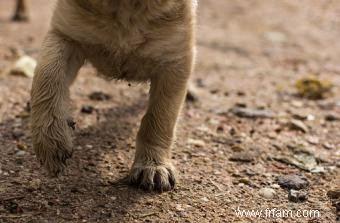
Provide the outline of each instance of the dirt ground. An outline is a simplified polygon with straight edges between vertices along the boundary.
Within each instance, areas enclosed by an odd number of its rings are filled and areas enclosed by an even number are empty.
[[[267,0],[201,1],[198,14],[198,52],[197,65],[192,80],[196,100],[186,102],[178,127],[178,135],[173,151],[173,159],[180,176],[179,183],[174,191],[162,194],[145,192],[128,186],[122,180],[127,175],[134,156],[134,142],[139,123],[147,104],[148,85],[119,82],[107,82],[96,76],[94,70],[88,65],[83,68],[71,91],[74,115],[76,123],[74,155],[65,174],[57,179],[48,178],[37,162],[32,149],[27,106],[32,79],[8,74],[8,70],[15,61],[15,51],[21,50],[36,59],[42,39],[47,30],[54,1],[38,0],[29,1],[31,20],[27,23],[14,23],[10,21],[14,1],[0,0],[0,222],[315,222],[330,223],[339,221],[339,196],[335,189],[340,186],[339,172],[340,162],[340,2],[336,0]],[[310,75],[331,82],[333,86],[330,92],[321,100],[312,100],[298,96],[295,81]],[[239,217],[234,210],[268,210],[318,210],[321,216],[304,218],[292,217]],[[293,174],[310,183],[297,192],[302,196],[297,203],[287,196],[290,192],[277,180]],[[112,97],[104,101],[93,101],[88,96],[96,90],[108,94]],[[266,113],[265,117],[246,117],[240,112],[246,106],[248,112]],[[94,111],[88,115],[80,110],[85,106],[94,106]]]

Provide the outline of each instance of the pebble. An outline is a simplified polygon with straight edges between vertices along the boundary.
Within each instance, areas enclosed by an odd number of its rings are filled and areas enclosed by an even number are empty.
[[[319,144],[319,140],[320,141],[318,137],[312,136],[311,136],[307,138],[308,143],[313,144],[311,145],[315,145]]]
[[[21,129],[17,129],[17,128],[13,130],[12,135],[14,139],[19,139],[25,135],[23,131]]]
[[[340,121],[340,116],[338,116],[334,114],[328,114],[325,116],[325,120],[328,121],[332,122],[333,121]]]
[[[311,173],[326,173],[326,171],[325,167],[321,166],[316,166],[315,168],[311,169]]]
[[[301,132],[306,133],[310,130],[308,128],[302,121],[298,120],[291,120],[289,124],[290,125],[290,129],[294,130],[303,131]]]
[[[309,182],[308,181],[305,177],[297,175],[287,175],[285,176],[281,176],[277,177],[276,181],[282,188],[299,190],[302,189],[306,188],[309,186]]]
[[[335,149],[335,146],[334,145],[327,142],[323,144],[323,147],[326,149],[331,150]]]
[[[200,199],[205,202],[209,202],[209,199],[207,197],[204,197]]]
[[[22,156],[26,155],[26,152],[22,150],[20,150],[16,152],[15,155],[18,156]]]
[[[274,189],[280,189],[280,185],[278,184],[273,184],[270,186]]]
[[[16,149],[22,150],[26,150],[27,148],[27,146],[26,145],[21,143],[17,143],[16,147],[18,148]]]
[[[198,102],[199,100],[199,98],[197,94],[194,90],[190,89],[188,89],[186,96],[186,102],[193,103]]]
[[[34,71],[37,64],[36,60],[28,56],[22,56],[17,60],[12,68],[11,67],[10,74],[15,75],[19,75],[28,77],[33,78],[34,74]]]
[[[189,138],[188,140],[188,144],[198,147],[205,147],[206,143],[202,140],[200,140]]]
[[[83,107],[82,105],[81,111],[82,113],[87,114],[92,114],[94,110],[94,107],[89,105],[84,105]]]
[[[273,112],[266,110],[261,110],[246,108],[239,107],[235,107],[231,109],[230,112],[239,117],[244,118],[251,118],[253,119],[258,118],[272,118],[275,116]]]
[[[276,194],[276,191],[272,188],[264,187],[266,188],[261,188],[259,191],[259,195],[267,199],[271,199],[275,198]]]
[[[340,188],[337,188],[330,190],[327,192],[327,196],[332,199],[339,199],[340,197]]]
[[[250,162],[254,161],[254,156],[252,155],[248,152],[238,152],[234,154],[229,158],[230,161],[239,162]]]
[[[289,191],[288,196],[289,201],[296,202],[296,203],[301,202],[303,202],[307,200],[308,196],[308,192],[304,191],[293,190],[293,189]]]

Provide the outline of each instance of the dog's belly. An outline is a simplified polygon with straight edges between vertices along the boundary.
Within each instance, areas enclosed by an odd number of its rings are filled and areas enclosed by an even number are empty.
[[[151,58],[145,58],[133,52],[126,53],[126,52],[118,50],[114,51],[109,51],[103,47],[96,45],[83,45],[82,49],[88,61],[95,67],[99,74],[103,76],[108,79],[119,79],[124,80],[141,82],[148,81],[154,75],[161,65],[161,63]]]
[[[180,22],[181,17],[177,18],[177,12],[172,13],[173,18],[154,19],[150,19],[150,15],[136,16],[132,12],[128,12],[130,16],[124,20],[117,15],[107,16],[94,13],[90,10],[83,9],[76,4],[77,1],[60,0],[59,4],[55,12],[54,17],[52,22],[53,28],[74,41],[79,43],[83,50],[87,59],[98,71],[101,74],[108,78],[115,79],[123,79],[131,81],[147,81],[154,75],[163,68],[172,64],[176,64],[184,58],[189,56],[191,49],[190,41],[192,33],[187,24]]]

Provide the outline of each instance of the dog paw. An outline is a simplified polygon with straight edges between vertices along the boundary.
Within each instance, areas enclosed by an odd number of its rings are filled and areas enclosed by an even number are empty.
[[[35,151],[38,160],[42,166],[46,169],[50,176],[57,176],[63,172],[67,164],[66,161],[71,157],[73,152],[72,150],[71,129],[68,122],[56,122],[44,131],[42,128],[33,128],[33,147]]]
[[[132,168],[130,172],[129,180],[130,184],[138,187],[144,190],[151,191],[155,191],[162,192],[171,190],[175,187],[176,181],[176,173],[174,168],[171,163],[164,164],[140,165],[142,164],[135,163]]]
[[[72,151],[66,149],[62,149],[58,148],[59,149],[53,149],[46,151],[43,153],[37,154],[37,157],[40,162],[40,163],[46,170],[51,177],[56,177],[63,173],[67,164],[67,160],[72,157]]]

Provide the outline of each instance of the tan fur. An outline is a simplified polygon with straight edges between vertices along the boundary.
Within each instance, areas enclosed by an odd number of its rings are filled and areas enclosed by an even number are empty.
[[[35,75],[32,88],[32,132],[34,149],[39,160],[52,175],[56,175],[64,169],[66,159],[70,157],[72,153],[71,130],[67,123],[70,115],[68,110],[69,96],[69,87],[77,75],[78,71],[85,61],[89,61],[100,73],[110,79],[118,79],[141,82],[151,81],[149,105],[146,113],[142,120],[140,129],[137,136],[135,160],[130,173],[130,182],[145,189],[163,191],[173,189],[175,182],[175,170],[171,163],[171,148],[174,136],[176,121],[186,93],[187,83],[193,67],[194,47],[195,0],[103,0],[99,1],[91,0],[59,0],[52,20],[51,28],[44,42]]]
[[[17,0],[16,3],[16,7],[14,15],[12,19],[12,20],[17,21],[24,21],[28,20],[28,17],[26,4],[26,0]]]

